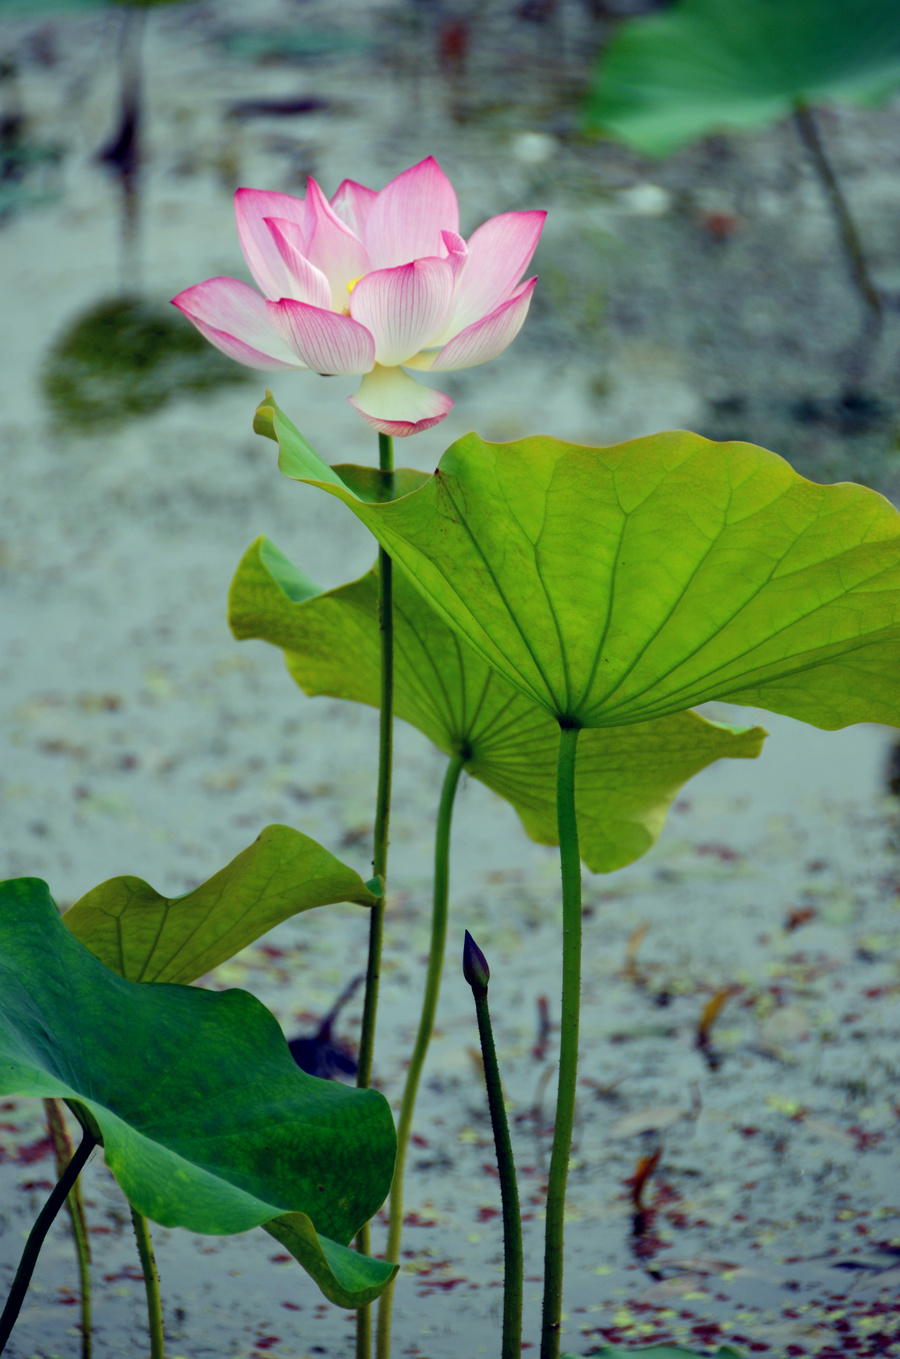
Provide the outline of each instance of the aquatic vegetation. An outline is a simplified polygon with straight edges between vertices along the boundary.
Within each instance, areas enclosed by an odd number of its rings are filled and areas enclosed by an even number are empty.
[[[161,1308],[147,1220],[220,1235],[262,1226],[297,1259],[330,1301],[357,1310],[356,1359],[372,1355],[371,1303],[379,1299],[376,1356],[390,1359],[393,1286],[400,1256],[405,1150],[438,1005],[447,933],[453,811],[461,774],[467,770],[511,803],[531,838],[560,847],[560,1046],[546,1208],[541,1359],[561,1359],[566,1203],[575,1118],[581,1004],[582,866],[611,873],[652,847],[678,788],[719,757],[754,758],[766,732],[707,722],[692,709],[711,700],[761,707],[831,731],[857,721],[900,725],[900,514],[883,498],[857,485],[815,486],[766,449],[671,431],[604,448],[539,435],[501,444],[468,433],[446,451],[433,475],[394,468],[393,439],[442,420],[447,398],[413,383],[406,366],[433,371],[487,360],[507,345],[524,318],[534,281],[519,283],[543,225],[543,212],[502,214],[462,242],[454,192],[431,157],[376,192],[346,180],[329,203],[313,182],[305,200],[247,189],[237,196],[241,244],[262,293],[230,279],[190,287],[175,300],[215,345],[248,366],[365,373],[354,404],[378,432],[379,467],[329,466],[268,394],[256,412],[255,432],[277,443],[280,472],[339,500],[378,541],[378,566],[357,581],[323,592],[264,537],[246,550],[231,587],[228,618],[236,638],[262,638],[281,650],[301,689],[380,709],[373,876],[368,882],[298,830],[274,825],[210,880],[173,899],[135,877],[113,878],[90,891],[60,919],[45,884],[25,877],[0,886],[0,1091],[65,1101],[86,1132],[34,1228],[0,1332],[10,1333],[47,1223],[63,1205],[91,1148],[99,1144],[130,1203],[146,1282],[153,1358],[163,1355]],[[285,919],[343,900],[369,912],[369,951],[355,1090],[300,1071],[274,1018],[245,992],[213,993],[189,984]],[[448,757],[436,803],[431,937],[420,1014],[396,1130],[386,1101],[372,1086],[387,877],[394,711],[425,734]],[[474,994],[503,1198],[505,1246],[504,1359],[521,1349],[522,1242],[514,1167],[487,1002],[489,969],[467,933],[463,973]],[[659,1150],[640,1158],[629,1184],[636,1254],[651,1249],[643,1193],[660,1160]],[[700,1015],[695,1042],[712,1064],[712,1028],[732,989],[719,988]],[[368,1222],[391,1193],[386,1260],[372,1254]],[[629,939],[625,974],[639,984],[640,927]],[[334,1009],[311,1040],[315,1065],[328,1045]],[[546,1001],[537,1049],[543,1057],[550,1026]],[[691,1353],[658,1345],[647,1354]]]
[[[64,1099],[96,1142],[102,1142],[106,1161],[136,1212],[161,1224],[217,1235],[263,1226],[288,1248],[331,1299],[346,1307],[380,1292],[395,1271],[379,1261],[367,1261],[345,1248],[358,1226],[374,1212],[389,1188],[395,1150],[393,1123],[384,1097],[313,1079],[298,1069],[271,1014],[249,994],[234,990],[219,994],[180,985],[149,986],[131,982],[105,966],[65,927],[44,884],[33,878],[4,883],[0,899],[2,1092]]]
[[[900,12],[892,0],[865,0],[850,7],[841,0],[745,0],[738,6],[727,0],[680,0],[667,11],[623,24],[599,64],[585,113],[590,127],[611,132],[649,155],[666,155],[712,132],[747,130],[791,116],[834,216],[850,274],[874,326],[880,325],[882,307],[856,227],[814,116],[813,105],[836,102],[876,107],[900,86]]]
[[[726,129],[749,129],[790,115],[798,104],[809,105],[837,101],[875,106],[900,85],[900,15],[892,0],[864,0],[851,7],[839,0],[746,0],[738,7],[725,0],[680,0],[662,13],[635,19],[620,26],[599,66],[588,109],[589,120],[618,134],[651,155],[665,155],[705,134]]]
[[[463,975],[473,993],[496,1153],[502,1200],[504,1241],[504,1306],[501,1359],[519,1359],[522,1347],[522,1309],[523,1261],[521,1218],[514,1160],[488,1002],[490,970],[485,957],[467,930],[463,952]]]
[[[436,612],[509,684],[551,716],[558,725],[557,814],[563,897],[563,981],[559,1087],[547,1209],[542,1359],[558,1359],[562,1292],[563,1224],[577,1075],[582,919],[579,833],[575,790],[578,737],[582,729],[606,730],[680,712],[712,699],[762,706],[828,729],[872,719],[900,726],[900,700],[894,678],[900,640],[900,514],[874,492],[852,485],[824,487],[805,481],[775,454],[746,444],[717,445],[687,433],[665,433],[612,448],[593,449],[543,437],[496,445],[469,434],[447,450],[433,476],[393,501],[366,498],[319,456],[270,399],[258,411],[257,430],[278,441],[281,472],[336,496],[365,524]]]

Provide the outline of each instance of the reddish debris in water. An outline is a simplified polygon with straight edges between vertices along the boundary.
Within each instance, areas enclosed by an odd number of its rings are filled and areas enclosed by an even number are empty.
[[[624,1181],[625,1185],[630,1187],[631,1191],[630,1195],[632,1204],[639,1209],[643,1208],[643,1196],[646,1185],[652,1176],[661,1158],[662,1149],[658,1148],[653,1154],[639,1159],[633,1176]]]
[[[699,224],[705,233],[716,242],[723,242],[729,239],[739,230],[740,220],[736,215],[721,211],[708,211],[701,214],[699,218]]]
[[[52,1138],[48,1136],[44,1136],[31,1143],[20,1147],[16,1155],[16,1160],[23,1164],[31,1164],[49,1157],[54,1154],[54,1146]]]
[[[470,1282],[464,1277],[452,1277],[452,1278],[441,1280],[430,1279],[426,1287],[419,1292],[419,1296],[428,1296],[430,1292],[436,1289],[441,1289],[448,1292],[460,1284],[465,1284]]]
[[[854,1125],[847,1130],[854,1137],[856,1144],[856,1149],[861,1151],[877,1145],[883,1140],[884,1134],[881,1132],[869,1132],[858,1126]]]
[[[701,857],[714,857],[723,862],[739,862],[745,857],[738,851],[726,845],[716,842],[697,844],[696,853]]]
[[[708,1056],[712,1053],[712,1030],[722,1010],[729,999],[740,991],[740,987],[732,984],[717,990],[703,1008],[698,1024],[695,1041],[698,1048]]]
[[[818,912],[814,907],[807,906],[791,909],[788,913],[783,927],[786,933],[790,933],[802,926],[816,919]]]

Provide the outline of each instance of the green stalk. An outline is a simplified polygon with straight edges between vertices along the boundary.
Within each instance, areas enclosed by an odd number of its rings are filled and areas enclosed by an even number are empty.
[[[82,1359],[91,1359],[92,1349],[91,1292],[90,1267],[90,1247],[80,1182],[76,1179],[66,1201],[76,1247],[79,1272],[81,1303]],[[57,1176],[62,1176],[73,1155],[73,1146],[65,1122],[61,1102],[51,1097],[43,1100],[48,1129],[54,1145]]]
[[[488,1004],[489,968],[483,955],[467,931],[462,965],[465,979],[473,990],[501,1191],[504,1234],[504,1302],[501,1359],[520,1359],[522,1346],[523,1252],[520,1209],[513,1154]]]
[[[131,1206],[131,1213],[146,1290],[151,1353],[151,1359],[165,1359],[164,1348],[164,1335],[158,1272],[155,1261],[147,1219]]]
[[[397,1153],[390,1197],[390,1220],[385,1258],[394,1264],[399,1261],[403,1216],[403,1180],[405,1159],[421,1075],[432,1035],[439,995],[446,942],[450,835],[455,795],[466,757],[462,752],[452,757],[445,773],[439,807],[435,839],[435,858],[431,939],[424,993],[418,1031],[405,1082],[397,1133]],[[378,1359],[390,1359],[393,1281],[379,1299],[376,1353]]]
[[[40,1213],[27,1239],[14,1280],[0,1319],[0,1354],[3,1353],[19,1314],[42,1247],[50,1227],[66,1201],[78,1176],[98,1142],[91,1132],[85,1129],[81,1143],[69,1162]]]
[[[870,322],[876,329],[880,328],[883,318],[883,310],[881,298],[871,278],[865,254],[857,228],[836,174],[826,153],[813,112],[803,101],[797,101],[792,119],[826,195],[837,226],[852,282],[869,316]]]
[[[546,1214],[543,1311],[540,1359],[559,1359],[562,1303],[564,1221],[567,1177],[575,1110],[579,1028],[581,959],[581,874],[574,783],[578,728],[561,724],[557,782],[557,813],[561,868],[563,925],[563,961],[560,1050],[556,1117],[549,1176]]]
[[[369,1088],[371,1081],[381,964],[387,869],[392,768],[393,670],[393,612],[392,561],[383,548],[379,547],[378,564],[379,588],[379,626],[381,642],[381,686],[378,781],[374,835],[373,873],[382,879],[382,896],[370,914],[369,948],[357,1078],[358,1088]],[[370,1359],[371,1351],[370,1307],[365,1307],[357,1311],[356,1359]],[[393,473],[393,437],[379,433],[379,465],[382,472]],[[367,1256],[370,1252],[370,1230],[367,1222],[356,1236],[356,1249]],[[392,476],[386,478],[386,498],[390,498],[393,480]]]

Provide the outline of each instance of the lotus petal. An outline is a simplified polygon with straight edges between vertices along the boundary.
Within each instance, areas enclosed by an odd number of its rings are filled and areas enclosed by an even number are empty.
[[[285,343],[272,324],[267,313],[265,299],[245,282],[225,277],[218,277],[190,287],[176,296],[172,302],[210,342],[230,357],[249,367],[265,370],[300,368],[305,366]]]
[[[265,218],[286,219],[297,224],[305,237],[313,224],[309,206],[304,200],[288,194],[244,188],[239,188],[235,194],[234,202],[240,243],[249,268],[257,284],[266,296],[273,299],[292,295],[292,278],[266,224]]]
[[[454,403],[446,394],[421,386],[398,367],[387,368],[377,365],[366,375],[355,394],[348,398],[349,402],[367,422],[382,433],[397,437],[405,437],[429,429],[444,419]]]
[[[323,375],[368,373],[374,363],[375,347],[372,335],[360,324],[348,317],[309,304],[288,299],[277,302],[271,301],[264,304],[273,325],[286,342],[301,357],[306,365]]]
[[[531,279],[508,301],[499,305],[489,315],[469,326],[446,344],[434,357],[428,368],[434,371],[448,371],[476,366],[497,357],[512,341],[521,329],[528,312],[537,277]]]
[[[311,211],[312,221],[308,238],[306,255],[309,261],[327,277],[331,288],[331,305],[335,311],[344,312],[348,299],[347,286],[369,270],[371,266],[363,243],[337,214],[314,179],[309,179],[307,193],[307,203]]]
[[[379,364],[390,367],[403,363],[431,341],[444,324],[453,293],[453,270],[448,261],[432,257],[420,259],[393,269],[376,270],[360,280],[350,295],[351,316],[374,335],[376,356]]]
[[[439,255],[442,229],[459,232],[459,213],[455,191],[433,157],[429,157],[400,174],[379,193],[368,215],[365,233],[365,241],[372,269],[384,269],[407,263],[418,258]]]
[[[330,284],[325,274],[309,262],[305,255],[306,241],[303,233],[297,225],[286,219],[267,218],[266,223],[282,258],[290,273],[293,287],[284,296],[327,310],[331,310],[332,296]]]
[[[502,302],[508,300],[534,254],[546,217],[546,211],[536,211],[503,213],[491,219],[476,230],[468,242],[466,259],[458,271],[452,318],[443,339],[449,339],[492,311]]]
[[[362,240],[367,220],[378,193],[350,179],[344,180],[330,200],[331,206],[339,218]]]

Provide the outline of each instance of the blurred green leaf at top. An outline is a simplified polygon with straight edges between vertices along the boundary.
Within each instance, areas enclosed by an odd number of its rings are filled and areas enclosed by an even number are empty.
[[[181,0],[0,0],[0,18],[39,18],[43,16],[69,12],[77,12],[91,10],[106,6],[114,5],[120,7],[127,5],[133,8],[147,8],[165,4],[179,3]]]
[[[600,61],[586,110],[588,127],[610,132],[646,154],[663,156],[708,133],[751,128],[781,119],[798,107],[836,101],[875,106],[900,85],[900,0],[680,0],[665,12],[623,23]]]

